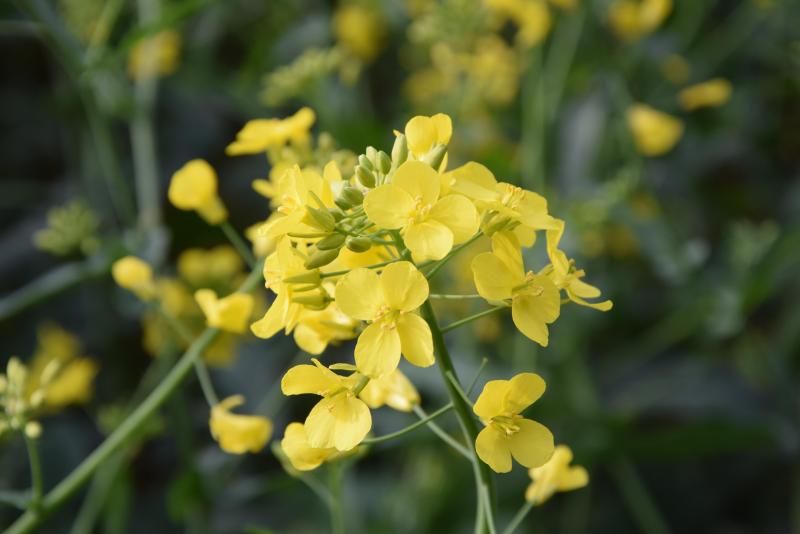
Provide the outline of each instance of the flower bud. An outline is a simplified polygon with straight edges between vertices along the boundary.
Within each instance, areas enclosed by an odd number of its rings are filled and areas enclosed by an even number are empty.
[[[340,249],[327,250],[318,250],[309,256],[304,265],[308,269],[314,269],[325,266],[335,260],[338,256]]]
[[[293,296],[291,300],[294,303],[303,305],[305,307],[317,310],[325,309],[332,300],[325,291],[319,291],[319,292],[312,294]]]
[[[317,250],[330,250],[337,249],[341,248],[344,244],[346,238],[345,234],[335,233],[327,236],[316,243]]]
[[[408,156],[408,149],[407,142],[406,138],[404,134],[399,134],[396,138],[393,146],[391,155],[392,157],[392,162],[395,167],[398,167],[407,160]]]
[[[360,165],[356,167],[356,174],[359,181],[362,185],[368,188],[372,188],[375,187],[376,181],[375,175],[369,170],[364,167]]]
[[[311,207],[312,206],[306,206],[306,217],[304,217],[304,222],[321,230],[327,232],[332,232],[335,228],[336,221],[329,211]]]
[[[313,269],[305,272],[301,274],[285,278],[282,281],[285,283],[289,283],[291,284],[298,283],[319,284],[321,280],[320,271],[317,269]]]
[[[378,168],[383,174],[387,174],[391,169],[392,160],[387,153],[383,151],[379,151],[377,158],[377,164]]]
[[[358,156],[358,165],[367,169],[367,170],[374,171],[375,167],[370,159],[366,156],[362,154]]]
[[[346,186],[342,191],[341,196],[345,198],[352,206],[357,206],[362,204],[364,197],[362,191],[354,187]]]
[[[423,157],[423,161],[427,163],[437,171],[441,165],[447,150],[447,146],[442,144],[437,144],[427,153]]]
[[[357,237],[347,237],[345,244],[348,249],[354,252],[359,253],[368,251],[372,247],[372,243],[370,239],[366,237],[361,236]]]
[[[337,207],[331,207],[333,208],[328,208],[328,212],[332,215],[335,221],[338,222],[342,220],[345,216],[345,214],[343,210]]]
[[[368,146],[366,149],[365,154],[368,159],[372,162],[376,162],[377,160],[377,150],[372,146]]]

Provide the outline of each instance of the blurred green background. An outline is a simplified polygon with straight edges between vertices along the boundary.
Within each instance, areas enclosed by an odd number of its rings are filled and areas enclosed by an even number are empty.
[[[287,116],[305,104],[317,112],[316,133],[328,132],[340,147],[360,154],[368,144],[389,151],[396,130],[415,114],[449,113],[455,122],[449,169],[470,159],[484,163],[501,179],[544,193],[553,214],[568,221],[564,247],[615,305],[607,314],[566,306],[545,350],[538,349],[514,329],[509,317],[484,321],[450,339],[458,370],[469,378],[486,356],[483,380],[534,369],[547,380],[548,392],[536,406],[536,415],[592,474],[588,488],[557,496],[532,512],[520,532],[641,532],[800,533],[800,114],[800,3],[790,0],[677,0],[662,22],[631,39],[614,30],[606,0],[550,3],[551,24],[526,44],[513,17],[504,18],[478,0],[329,2],[230,0],[21,0],[0,6],[0,314],[1,362],[16,354],[27,360],[35,350],[37,328],[50,320],[77,335],[100,367],[91,401],[45,418],[40,442],[46,488],[60,481],[119,422],[113,415],[131,398],[150,359],[143,347],[140,305],[113,285],[108,264],[126,249],[138,251],[168,273],[182,250],[225,243],[222,233],[164,202],[170,175],[189,159],[204,158],[216,168],[234,226],[242,230],[267,217],[268,205],[249,185],[270,171],[263,157],[228,158],[223,150],[248,119]],[[207,406],[192,379],[168,403],[135,447],[114,458],[117,465],[48,521],[42,532],[325,532],[328,528],[327,509],[307,487],[287,474],[269,451],[241,458],[224,455],[207,433]],[[347,532],[471,532],[474,500],[470,467],[424,428],[393,443],[378,445],[345,471]],[[257,339],[251,336],[238,345],[235,362],[212,373],[221,394],[242,393],[275,421],[275,438],[311,406],[305,399],[283,402],[275,385],[298,351],[290,338]],[[683,121],[682,137],[672,149],[655,157],[639,154],[625,115],[632,102],[643,102]],[[719,77],[729,80],[733,94],[719,105],[687,112],[676,96],[687,85]],[[20,489],[29,485],[23,442],[11,438],[0,441],[0,490]],[[520,468],[497,478],[499,524],[505,524],[522,503],[528,475]],[[159,74],[131,77],[131,64],[143,39],[159,38]],[[407,370],[430,410],[447,401],[437,376],[420,369]],[[376,414],[374,431],[379,435],[407,425],[409,416],[384,410]],[[471,281],[464,263],[447,276],[455,291]],[[349,361],[352,343],[326,352],[326,361]],[[151,173],[159,188],[143,194],[133,178]],[[9,525],[19,512],[3,505],[0,525]],[[77,201],[80,206],[55,217],[47,213]],[[443,313],[453,319],[470,312],[456,308]],[[441,426],[453,431],[457,421],[444,418]]]

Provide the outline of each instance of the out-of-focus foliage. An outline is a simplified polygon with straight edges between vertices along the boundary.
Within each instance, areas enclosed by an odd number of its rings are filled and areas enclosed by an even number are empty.
[[[570,447],[537,471],[515,470],[497,486],[497,523],[505,526],[526,500],[538,503],[519,531],[568,532],[787,532],[800,530],[800,367],[800,281],[800,5],[790,0],[452,0],[420,1],[90,0],[22,0],[0,6],[1,136],[0,225],[0,335],[3,341],[0,492],[9,503],[26,499],[9,491],[30,486],[21,431],[39,445],[47,491],[111,433],[155,384],[153,369],[167,369],[188,345],[158,314],[112,284],[110,262],[135,251],[155,272],[128,271],[130,286],[164,303],[196,336],[209,320],[194,292],[209,288],[220,300],[234,292],[246,275],[245,263],[225,244],[220,228],[199,223],[194,209],[216,223],[223,219],[217,199],[224,199],[228,220],[243,232],[276,206],[275,178],[294,163],[319,169],[334,159],[347,179],[354,174],[365,145],[387,152],[410,116],[448,113],[456,130],[445,164],[449,172],[469,160],[482,161],[500,181],[540,192],[568,226],[560,245],[615,305],[604,315],[578,306],[565,307],[545,349],[533,346],[506,316],[489,315],[448,338],[458,371],[468,379],[487,358],[473,400],[486,382],[533,370],[547,381],[547,391],[531,414]],[[47,521],[44,531],[105,532],[315,532],[327,530],[328,509],[314,492],[343,476],[348,532],[460,532],[472,530],[475,497],[465,461],[425,427],[389,443],[363,446],[307,475],[338,452],[309,448],[296,424],[313,404],[279,395],[284,370],[309,360],[283,335],[264,341],[225,332],[205,355],[222,398],[240,394],[249,401],[238,415],[239,397],[227,398],[212,424],[199,385],[188,382],[136,436],[135,445],[112,457],[88,487]],[[275,141],[264,154],[231,158],[225,149],[249,121],[291,117],[306,106],[315,112],[311,136]],[[294,337],[306,353],[332,341],[321,360],[326,365],[352,355],[352,347],[326,334],[327,316]],[[470,265],[456,258],[436,277],[438,294],[475,293]],[[448,402],[431,375],[403,366],[427,410]],[[445,322],[484,310],[481,298],[436,302]],[[381,407],[373,431],[384,435],[416,420]],[[208,162],[187,170],[187,186],[171,195],[169,178],[191,160]],[[250,231],[259,257],[274,249],[275,242]],[[271,436],[278,454],[226,455],[259,448]],[[30,284],[61,289],[46,297],[21,290]],[[265,312],[264,293],[254,291],[253,320]],[[470,245],[469,258],[492,250],[488,239]],[[527,265],[543,265],[543,244],[524,258]],[[2,506],[0,524],[10,525],[19,510]],[[156,190],[143,193],[138,181],[152,172]],[[436,419],[446,433],[457,434],[456,419]],[[79,337],[91,359],[63,332],[52,321]],[[151,116],[153,138],[141,124]]]

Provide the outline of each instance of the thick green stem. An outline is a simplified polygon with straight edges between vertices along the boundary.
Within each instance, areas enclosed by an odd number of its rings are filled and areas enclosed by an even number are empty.
[[[330,503],[331,525],[331,530],[333,534],[346,534],[344,515],[343,490],[343,466],[342,462],[333,462],[329,464],[329,489],[331,497]]]
[[[190,372],[195,363],[220,332],[215,328],[207,328],[192,344],[164,379],[136,409],[112,434],[64,479],[43,498],[38,511],[27,511],[9,527],[4,534],[21,534],[31,532],[48,515],[58,508],[78,491],[90,478],[97,469],[111,456],[134,437],[136,433],[177,389]],[[261,280],[261,268],[258,264],[238,290],[246,292],[252,290]]]
[[[29,437],[24,430],[23,435],[27,450],[31,476],[31,484],[32,488],[31,499],[28,508],[34,512],[38,510],[42,499],[43,491],[43,482],[40,458],[36,441],[33,437]]]
[[[478,433],[478,428],[470,407],[464,400],[448,376],[452,376],[454,381],[458,384],[458,378],[433,309],[431,302],[427,299],[421,308],[421,314],[431,329],[438,366],[460,424],[466,441],[470,444],[474,443]],[[478,506],[481,506],[481,501],[487,507],[485,521],[492,532],[494,528],[491,522],[492,490],[493,484],[491,474],[487,465],[481,462],[472,454],[473,459],[472,463],[477,489],[480,498],[482,488],[486,488],[487,498],[479,500]]]

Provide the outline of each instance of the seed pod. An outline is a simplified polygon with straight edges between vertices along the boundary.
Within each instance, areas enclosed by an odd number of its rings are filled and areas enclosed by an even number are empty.
[[[341,196],[349,202],[353,206],[357,206],[362,204],[364,197],[362,191],[354,187],[347,186],[341,191]]]
[[[301,274],[285,278],[282,281],[285,283],[298,283],[319,284],[321,280],[320,271],[317,269],[313,269],[305,272]]]
[[[306,216],[303,221],[326,232],[332,232],[335,228],[335,224],[336,222],[333,216],[329,211],[311,207],[312,206],[306,206]]]
[[[304,265],[306,269],[314,269],[322,267],[334,261],[338,256],[340,249],[327,250],[318,250],[309,256]]]
[[[375,167],[372,162],[367,156],[363,155],[359,155],[358,158],[358,165],[367,169],[367,170],[374,171]]]
[[[364,167],[360,166],[356,166],[356,174],[358,179],[361,184],[368,188],[373,188],[376,183],[376,179],[374,174]]]
[[[387,174],[391,169],[392,160],[386,152],[380,151],[378,154],[377,161],[379,170],[384,174]]]
[[[317,250],[330,250],[337,249],[341,248],[344,244],[346,238],[345,234],[335,233],[327,236],[316,243]]]
[[[372,247],[372,243],[370,239],[366,237],[361,236],[357,237],[347,237],[345,244],[348,249],[354,252],[359,253],[368,251]]]
[[[438,144],[432,148],[422,159],[432,167],[436,170],[438,170],[443,160],[447,150],[447,146],[442,144]]]
[[[396,137],[391,153],[393,166],[398,167],[408,159],[408,147],[406,138],[404,134],[401,134]]]

